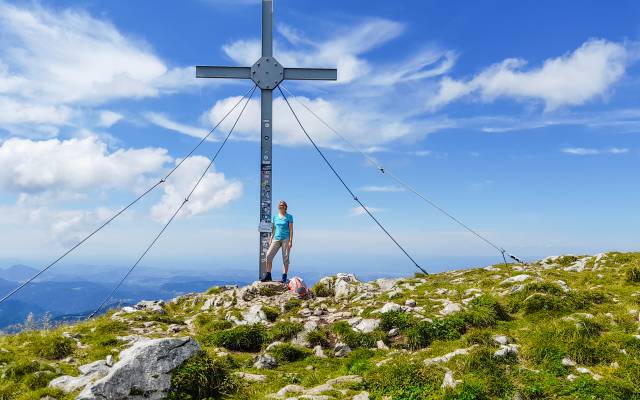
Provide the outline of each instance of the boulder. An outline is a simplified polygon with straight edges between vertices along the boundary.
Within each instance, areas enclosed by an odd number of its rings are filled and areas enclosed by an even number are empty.
[[[276,393],[275,397],[280,398],[284,398],[288,395],[292,393],[299,393],[304,391],[306,389],[302,386],[293,384],[290,384],[282,388]]]
[[[149,339],[136,342],[133,346],[121,352],[119,359],[104,377],[87,385],[76,399],[82,400],[121,400],[164,399],[170,387],[172,371],[182,364],[182,363],[200,352],[200,348],[196,341],[190,337],[180,338]]]
[[[64,375],[54,379],[49,383],[49,387],[61,390],[68,393],[81,389],[93,382],[106,376],[109,372],[109,367],[107,364],[106,360],[101,360],[79,367],[81,375],[77,377]]]
[[[247,373],[245,372],[234,372],[234,375],[241,379],[242,379],[249,382],[265,382],[268,378],[264,375]]]
[[[313,350],[316,357],[322,358],[326,358],[327,356],[325,355],[321,345],[316,345]]]
[[[516,275],[506,279],[499,284],[503,285],[521,282],[523,282],[529,279],[531,275],[525,274],[519,274],[521,275]]]
[[[402,307],[399,304],[391,302],[389,302],[385,304],[384,305],[379,311],[379,313],[385,313],[393,311],[402,311]]]
[[[505,345],[500,345],[500,348],[494,352],[494,356],[497,357],[505,357],[511,355],[517,355],[518,353],[518,348],[519,346],[515,344],[507,344]]]
[[[246,311],[241,313],[243,320],[242,322],[246,324],[252,324],[263,323],[267,321],[267,317],[265,313],[262,309],[262,304],[256,304],[252,306]]]
[[[358,292],[358,286],[360,283],[356,277],[352,274],[338,273],[335,280],[334,285],[334,296],[336,300],[345,299]]]
[[[141,311],[148,311],[153,312],[164,313],[164,309],[163,308],[165,304],[165,302],[161,300],[151,301],[144,300],[137,303],[134,307],[135,309]]]
[[[273,293],[274,295],[278,295],[284,293],[288,291],[288,286],[278,282],[259,282],[254,282],[254,283],[239,290],[238,297],[244,301],[249,302],[254,299],[258,297],[263,296],[267,293]]]
[[[268,354],[264,354],[258,356],[254,364],[254,367],[258,369],[272,369],[276,367],[277,363],[275,359],[272,355]]]
[[[447,370],[443,379],[443,381],[440,387],[444,389],[448,388],[452,388],[451,389],[455,388],[458,384],[462,382],[461,380],[455,380],[453,376],[453,374],[451,370]]]
[[[353,328],[358,331],[364,333],[369,333],[374,331],[380,324],[380,320],[378,319],[361,319]]]
[[[443,309],[440,312],[441,315],[448,315],[456,313],[462,311],[462,307],[460,304],[451,302],[445,305]]]
[[[351,353],[351,349],[347,344],[343,343],[337,343],[335,346],[334,351],[334,355],[337,357],[344,357]]]

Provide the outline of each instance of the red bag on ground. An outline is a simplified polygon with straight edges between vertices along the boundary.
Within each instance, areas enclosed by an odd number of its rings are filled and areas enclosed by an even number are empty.
[[[299,295],[299,297],[305,297],[308,293],[308,289],[302,278],[296,276],[291,278],[288,283],[288,289],[293,292]]]

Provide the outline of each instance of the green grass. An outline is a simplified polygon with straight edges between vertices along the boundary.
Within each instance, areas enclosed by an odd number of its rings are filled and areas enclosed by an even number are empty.
[[[303,330],[303,326],[301,322],[279,321],[272,327],[269,333],[271,340],[274,341],[278,340],[283,341],[290,340]]]
[[[278,363],[291,362],[299,361],[303,360],[308,357],[312,354],[310,350],[296,346],[287,343],[283,343],[272,348],[269,352],[275,358]]]
[[[306,340],[311,346],[315,346],[319,345],[324,348],[328,347],[330,343],[330,339],[329,334],[325,329],[317,329],[312,331],[311,331],[306,334]]]
[[[334,297],[335,295],[335,290],[331,287],[330,286],[320,282],[318,282],[311,288],[311,292],[317,297]]]
[[[221,359],[214,359],[210,357],[205,353],[201,354],[187,361],[176,370],[173,374],[171,382],[172,390],[167,398],[170,400],[195,400],[214,399],[219,398],[237,391],[239,385],[236,379],[231,375],[232,367],[227,360]]]
[[[242,325],[210,334],[204,338],[204,342],[209,345],[221,347],[234,351],[251,352],[258,352],[268,340],[268,334],[266,328],[260,324],[253,325]]]
[[[526,282],[522,291],[511,293],[498,283],[501,279],[522,273],[509,266],[497,265],[499,272],[474,269],[404,278],[397,286],[402,291],[393,301],[400,303],[409,298],[416,300],[423,312],[370,313],[389,300],[385,293],[376,294],[375,298],[346,303],[335,302],[331,285],[313,287],[319,302],[311,298],[311,309],[323,304],[338,311],[349,311],[364,318],[380,318],[380,327],[368,335],[355,331],[343,320],[305,333],[298,312],[304,303],[296,297],[278,305],[271,299],[263,299],[269,325],[235,325],[226,319],[229,313],[238,316],[248,305],[212,309],[202,313],[203,296],[186,296],[165,306],[165,314],[139,312],[112,319],[113,312],[92,320],[45,331],[31,331],[0,337],[0,400],[37,400],[48,395],[60,400],[70,400],[78,394],[64,394],[46,387],[50,380],[63,374],[78,375],[77,366],[118,353],[128,345],[117,337],[137,334],[146,322],[153,322],[157,332],[152,337],[165,337],[167,325],[193,319],[193,328],[203,351],[202,355],[183,365],[174,376],[172,399],[264,400],[287,384],[299,384],[309,388],[341,375],[355,374],[364,378],[364,383],[345,387],[325,393],[337,399],[350,399],[362,390],[369,391],[371,399],[486,399],[621,399],[640,400],[640,349],[638,313],[640,309],[640,253],[609,253],[596,266],[594,258],[585,260],[587,268],[584,272],[565,271],[561,268],[543,269],[539,263],[528,266],[526,273],[534,277]],[[337,358],[326,351],[327,358],[314,357],[311,350],[287,343],[301,333],[311,345],[327,348],[338,341],[347,343],[353,350],[347,357]],[[280,362],[274,370],[256,370],[253,366],[255,357],[272,341],[286,342],[270,351]],[[519,346],[517,356],[496,357],[492,354],[500,347],[492,338],[504,334]],[[471,353],[458,356],[443,364],[426,366],[422,360],[469,347]],[[463,311],[444,317],[438,315],[443,297],[464,305]],[[578,373],[575,368],[561,365],[565,357],[602,376],[600,380]],[[235,377],[235,371],[264,374],[267,378],[265,382],[245,382]],[[454,389],[440,389],[446,369],[451,369],[454,379],[463,381]],[[482,290],[483,295],[465,304],[466,291],[472,288]],[[232,301],[234,292],[213,288],[208,292]],[[576,257],[563,257],[556,264],[567,266],[575,262]],[[375,350],[378,339],[385,341],[391,350]],[[400,334],[388,339],[387,331],[398,327]],[[572,290],[565,292],[556,280],[564,280]],[[67,356],[77,360],[77,365],[63,361]],[[217,357],[222,347],[229,356]],[[578,377],[572,382],[566,378],[570,373]],[[439,289],[447,289],[447,294],[438,294]],[[63,332],[69,333],[74,339],[64,337]],[[181,334],[192,334],[186,328]]]

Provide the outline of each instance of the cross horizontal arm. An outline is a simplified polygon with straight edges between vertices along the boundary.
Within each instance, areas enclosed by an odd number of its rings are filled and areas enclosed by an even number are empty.
[[[284,80],[337,80],[337,69],[306,68],[284,68]]]
[[[226,78],[247,79],[251,79],[251,67],[234,67],[212,66],[196,66],[196,78]]]

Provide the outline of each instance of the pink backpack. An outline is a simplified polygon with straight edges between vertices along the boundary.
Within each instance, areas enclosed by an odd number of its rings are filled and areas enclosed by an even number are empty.
[[[288,289],[293,292],[297,294],[298,294],[299,297],[305,297],[308,293],[308,289],[302,278],[296,276],[291,278],[288,283]]]

